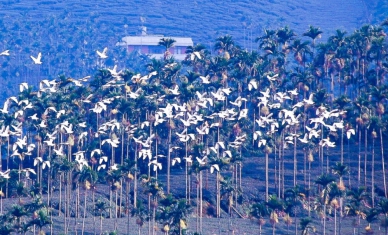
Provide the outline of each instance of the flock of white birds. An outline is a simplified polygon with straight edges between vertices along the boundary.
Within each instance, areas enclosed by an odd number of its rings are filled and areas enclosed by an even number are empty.
[[[159,159],[179,149],[185,149],[186,156],[174,156],[170,158],[173,166],[185,161],[186,165],[196,161],[202,166],[208,166],[211,172],[220,171],[220,165],[208,159],[231,159],[234,154],[240,154],[249,134],[258,148],[264,148],[270,139],[279,133],[279,126],[283,126],[284,134],[282,144],[286,148],[290,145],[316,143],[321,147],[335,147],[335,142],[330,139],[330,134],[339,131],[350,139],[355,133],[354,129],[344,125],[343,116],[345,111],[336,109],[330,110],[323,106],[317,107],[315,116],[303,121],[304,107],[314,105],[314,94],[309,95],[308,99],[302,99],[297,90],[277,91],[275,87],[261,89],[259,81],[253,79],[246,84],[250,93],[259,94],[256,98],[259,102],[252,108],[251,98],[239,96],[233,87],[223,87],[213,91],[208,90],[196,91],[194,100],[184,103],[180,103],[181,92],[178,83],[164,90],[174,98],[167,100],[165,95],[159,97],[154,94],[146,94],[141,85],[158,75],[157,70],[145,75],[135,74],[129,83],[123,83],[123,71],[117,71],[117,66],[108,70],[112,78],[102,85],[102,89],[112,89],[122,92],[122,95],[96,98],[94,94],[89,94],[80,100],[81,106],[86,107],[96,115],[97,127],[90,127],[84,118],[72,122],[62,117],[71,115],[71,110],[63,107],[59,111],[54,105],[47,107],[43,114],[27,112],[27,110],[35,110],[35,104],[28,99],[20,100],[15,96],[7,98],[0,112],[11,116],[15,120],[7,126],[1,119],[0,137],[7,139],[11,145],[9,157],[17,157],[23,160],[25,156],[34,156],[34,166],[43,169],[50,166],[50,155],[67,156],[76,139],[79,151],[71,154],[79,169],[89,165],[91,157],[99,160],[95,170],[109,169],[114,171],[118,167],[114,159],[113,150],[125,144],[120,135],[134,141],[138,146],[136,155],[138,159],[148,160],[148,167],[156,171],[163,169]],[[159,108],[153,113],[147,113],[148,119],[139,122],[132,120],[130,126],[126,120],[118,118],[118,109],[112,105],[116,99],[135,100],[145,94],[147,99],[157,102]],[[156,126],[177,121],[178,128],[174,128],[172,137],[175,141],[171,145],[168,153],[159,153],[155,141],[157,134]],[[217,135],[225,122],[239,125],[247,118],[253,125],[249,131],[238,133],[231,138]],[[32,138],[27,139],[23,118],[39,129],[45,129],[47,134],[43,138],[42,143],[34,143]],[[59,91],[58,81],[41,80],[36,97],[54,94]],[[203,142],[204,136],[212,136],[201,156],[191,156],[190,144]],[[100,148],[90,150],[85,145],[87,138],[100,138]],[[92,76],[87,76],[79,79],[67,79],[76,87],[86,86]],[[262,79],[267,79],[271,84],[281,78],[276,74],[268,74]],[[200,82],[204,87],[212,84],[209,76],[200,76]],[[106,59],[108,48],[96,52],[100,59]],[[31,56],[34,64],[42,64],[42,56],[40,52],[36,58]],[[36,150],[38,145],[50,149],[46,155]],[[102,145],[109,147],[112,153],[111,157],[105,156]],[[222,111],[213,112],[215,103],[222,103]],[[20,92],[27,90],[30,86],[25,82],[20,84]],[[9,178],[9,169],[0,173],[0,177]],[[33,168],[19,170],[30,173],[36,173]],[[1,56],[10,56],[9,50],[1,52]],[[175,63],[165,65],[165,67],[174,67]],[[152,121],[148,115],[154,115]],[[49,131],[50,126],[55,127]],[[52,121],[55,125],[49,125]],[[137,130],[149,130],[140,132]],[[94,132],[89,131],[94,128]]]

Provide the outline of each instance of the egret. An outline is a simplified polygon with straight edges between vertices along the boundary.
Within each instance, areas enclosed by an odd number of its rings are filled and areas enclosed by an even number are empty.
[[[120,143],[117,139],[111,140],[113,139],[106,139],[102,140],[102,145],[106,144],[104,143],[108,143],[108,144],[112,146],[110,147],[117,148],[119,143]]]
[[[270,90],[268,87],[265,92],[260,91],[260,92],[264,97],[268,99],[269,97],[270,99]]]
[[[20,84],[19,83],[19,88],[20,92],[23,92],[24,90],[28,90],[28,83],[24,82]]]
[[[335,147],[335,142],[331,142],[328,136],[326,139],[322,139],[319,143],[320,146],[325,147],[323,146],[331,147]]]
[[[42,64],[41,59],[42,56],[40,52],[39,52],[38,56],[36,58],[32,56],[29,57],[33,60],[34,64],[38,64],[38,65]]]
[[[206,162],[207,156],[202,157],[204,158],[200,158],[196,157],[196,159],[201,166],[207,165],[206,164]]]
[[[2,52],[1,51],[0,56],[9,56],[10,55],[9,50],[6,50]]]
[[[265,139],[260,139],[258,143],[258,147],[265,146],[267,144],[267,140]]]
[[[201,80],[203,84],[210,84],[210,77],[208,74],[205,78],[205,76],[200,76]]]
[[[3,109],[0,109],[0,112],[3,113],[7,114],[8,113],[9,103],[9,99],[7,99],[4,103]]]
[[[97,50],[96,51],[96,52],[99,57],[99,58],[104,59],[108,58],[107,53],[108,48],[106,47],[105,47],[102,52],[101,52]]]
[[[65,154],[63,151],[63,146],[62,144],[58,150],[54,149],[53,148],[54,153],[58,155],[59,156],[64,156]]]
[[[200,61],[202,59],[201,54],[197,51],[194,51],[192,54],[191,52],[190,59],[193,60],[197,57]]]
[[[173,166],[177,163],[175,162],[181,163],[181,159],[178,157],[176,157],[172,159],[172,166]]]
[[[286,100],[288,99],[292,99],[284,92],[277,92],[275,95],[274,99],[277,100],[282,103]]]
[[[148,166],[153,165],[153,171],[162,170],[162,164],[158,162],[157,161],[156,159],[151,161],[148,163]]]
[[[248,90],[251,91],[254,87],[254,89],[258,89],[258,82],[254,79],[252,79],[248,84]]]
[[[300,93],[297,92],[297,88],[293,89],[295,90],[291,90],[287,91],[290,95],[295,96],[296,96]]]
[[[101,164],[103,165],[99,165],[97,168],[97,171],[101,171],[99,170],[104,169],[106,168],[106,164]]]
[[[224,88],[220,90],[222,91],[222,92],[228,96],[230,95],[232,91],[231,88]]]
[[[54,139],[50,139],[48,140],[42,141],[48,145],[46,146],[51,146],[49,147],[55,146],[54,141],[53,143]]]
[[[232,158],[232,154],[230,150],[227,150],[223,152],[223,157],[229,156],[227,157]]]
[[[168,89],[172,95],[180,95],[180,92],[177,90],[179,89],[178,85],[175,85],[173,89]]]
[[[77,126],[84,128],[86,128],[87,127],[86,122],[82,122],[77,124],[79,125]]]
[[[299,141],[305,144],[307,144],[309,142],[308,139],[308,135],[309,134],[305,133],[304,138],[298,138]]]
[[[279,75],[280,74],[276,74],[272,76],[268,75],[266,76],[269,81],[276,81]]]
[[[314,93],[310,94],[309,99],[305,100],[307,99],[303,99],[303,102],[308,105],[313,105],[314,104],[313,97],[314,94],[312,94]]]
[[[108,157],[106,156],[101,156],[103,157],[100,157],[99,162],[100,166],[103,162],[108,162]]]
[[[315,138],[319,138],[319,136],[321,132],[321,130],[317,130],[313,128],[311,128],[307,126],[306,127],[306,128],[308,131],[309,132],[308,137],[310,140],[313,136]]]
[[[192,163],[192,155],[188,156],[190,157],[183,157],[183,158],[186,162],[187,163]]]
[[[218,164],[215,164],[211,165],[210,169],[210,173],[213,173],[214,171],[215,170],[220,171],[219,165]]]
[[[254,140],[257,140],[259,136],[260,138],[262,135],[261,131],[255,131],[253,135]]]
[[[10,174],[9,176],[10,170],[9,168],[8,170],[4,171],[6,172],[1,172],[0,170],[0,177],[4,179],[10,179]]]
[[[47,121],[46,120],[42,120],[40,124],[37,125],[41,128],[46,128],[47,126]]]
[[[59,119],[61,115],[65,114],[67,112],[65,110],[61,110],[59,111],[58,111],[56,115],[56,119]]]
[[[351,135],[355,135],[355,130],[353,129],[348,129],[346,133],[348,139],[350,139]]]

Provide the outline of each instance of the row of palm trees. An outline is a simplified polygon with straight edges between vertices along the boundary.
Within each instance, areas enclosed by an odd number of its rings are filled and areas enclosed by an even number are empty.
[[[366,25],[347,38],[340,30],[324,44],[316,44],[316,40],[322,32],[313,26],[304,34],[312,41],[303,41],[288,27],[276,30],[267,30],[264,36],[258,38],[259,50],[251,52],[241,49],[228,34],[217,39],[215,45],[216,55],[212,55],[205,47],[199,44],[187,49],[187,59],[179,62],[166,52],[163,59],[151,59],[146,65],[147,72],[125,70],[120,72],[109,67],[99,70],[93,78],[85,77],[77,79],[62,75],[53,80],[40,80],[37,89],[27,85],[17,95],[6,99],[1,114],[1,142],[3,191],[5,197],[22,196],[10,181],[36,188],[36,195],[44,195],[47,207],[55,207],[63,216],[64,232],[69,233],[70,217],[82,218],[82,234],[88,208],[99,209],[97,214],[101,219],[105,207],[102,202],[96,203],[95,193],[99,183],[110,189],[106,202],[107,217],[116,219],[130,212],[137,216],[139,226],[148,220],[149,234],[154,233],[153,228],[159,221],[167,234],[179,234],[186,229],[189,205],[194,205],[197,216],[197,232],[203,233],[202,219],[204,215],[204,186],[211,191],[214,199],[206,211],[220,218],[226,210],[230,216],[244,210],[238,202],[253,199],[244,194],[244,162],[256,159],[265,161],[260,167],[264,186],[260,190],[260,196],[252,206],[252,216],[256,216],[261,224],[268,213],[274,234],[278,217],[284,217],[291,226],[293,215],[296,223],[299,218],[284,207],[296,206],[298,200],[302,201],[308,218],[315,210],[322,220],[322,230],[325,234],[327,214],[334,214],[335,220],[344,218],[346,207],[351,200],[346,190],[352,187],[365,187],[364,192],[370,194],[370,200],[363,200],[363,208],[358,208],[356,214],[363,218],[363,214],[375,212],[375,218],[384,213],[377,209],[387,195],[384,155],[384,137],[386,133],[385,109],[387,89],[385,84],[387,61],[385,34],[382,27]],[[174,190],[170,177],[183,173],[185,177]],[[175,43],[170,38],[159,42],[167,50]],[[314,191],[312,175],[320,175],[315,182],[319,187]],[[339,183],[328,173],[332,171],[339,176]],[[305,218],[302,227],[313,229]],[[87,205],[88,197],[92,198],[91,207]],[[358,145],[357,151],[349,147],[354,144]],[[165,182],[166,187],[164,192],[160,181]],[[292,184],[285,180],[292,175]],[[290,171],[287,166],[290,162],[293,166]],[[358,166],[353,165],[356,156]],[[214,185],[205,185],[210,180]],[[185,193],[177,194],[182,189]]]

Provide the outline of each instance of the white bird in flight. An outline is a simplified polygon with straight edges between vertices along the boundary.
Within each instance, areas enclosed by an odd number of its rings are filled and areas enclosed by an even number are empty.
[[[201,79],[203,84],[210,84],[210,79],[209,81],[210,77],[208,74],[205,78],[205,76],[200,76],[200,80]]]
[[[351,135],[355,135],[355,130],[354,129],[350,129],[348,130],[347,130],[346,134],[348,139],[350,139]]]
[[[305,104],[312,105],[314,104],[313,98],[313,94],[314,93],[310,94],[309,99],[303,99],[303,101]]]
[[[256,80],[254,79],[250,80],[250,81],[248,85],[248,90],[251,91],[254,87],[254,89],[258,89],[258,84]]]
[[[19,88],[20,92],[24,92],[23,91],[28,89],[28,83],[24,82],[20,84],[19,83]]]
[[[97,55],[102,59],[104,59],[108,58],[107,53],[108,48],[106,47],[105,47],[102,52],[101,52],[97,50],[96,51]]]
[[[193,60],[195,59],[196,56],[200,61],[201,59],[202,58],[200,53],[197,51],[195,51],[191,54],[190,59]]]
[[[9,50],[6,50],[2,52],[1,51],[0,56],[9,56],[10,54],[9,55]]]
[[[36,58],[32,56],[29,57],[33,60],[34,64],[39,64],[37,65],[42,64],[41,59],[42,56],[40,52],[39,52],[38,56]]]
[[[268,75],[267,74],[267,79],[270,81],[276,81],[279,75],[280,74],[276,74],[272,76]]]

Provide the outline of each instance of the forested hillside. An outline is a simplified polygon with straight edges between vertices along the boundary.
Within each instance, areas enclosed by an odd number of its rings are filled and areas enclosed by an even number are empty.
[[[0,68],[3,99],[0,112],[0,234],[12,234],[44,232],[54,234],[86,233],[191,234],[229,233],[242,234],[315,234],[374,234],[388,230],[388,188],[386,180],[387,127],[388,63],[387,38],[388,20],[368,24],[384,2],[345,1],[340,4],[336,1],[315,2],[271,1],[225,1],[223,5],[205,1],[182,2],[154,1],[149,6],[142,2],[101,1],[93,6],[89,3],[74,1],[9,1],[1,3],[6,13],[0,20]],[[194,37],[195,45],[187,48],[185,61],[178,61],[168,52],[175,42],[169,37],[159,41],[165,52],[162,59],[154,59],[114,46],[123,36],[134,33],[142,23],[156,33]],[[232,223],[237,217],[245,227],[249,218],[253,225],[244,228]],[[307,25],[311,19],[319,19],[319,24]],[[218,226],[210,226],[207,221],[218,221]],[[132,222],[120,227],[124,219]],[[252,6],[257,6],[260,11],[254,12]],[[209,227],[218,227],[216,232]]]
[[[317,39],[316,42],[323,42],[337,29],[345,30],[350,33],[366,23],[377,22],[372,14],[377,14],[380,23],[388,11],[380,11],[385,2],[365,2],[360,0],[339,2],[334,0],[324,1],[275,1],[223,1],[223,5],[209,1],[98,1],[94,3],[75,1],[43,1],[33,0],[28,2],[17,0],[0,1],[0,12],[3,16],[0,20],[1,34],[0,49],[5,50],[9,49],[14,53],[6,59],[1,57],[1,86],[11,88],[25,80],[36,85],[38,81],[44,78],[53,78],[61,74],[68,76],[84,76],[91,73],[97,68],[95,50],[108,47],[112,55],[105,64],[112,66],[115,62],[121,63],[122,67],[140,69],[133,62],[127,63],[129,55],[115,45],[123,36],[139,34],[139,28],[142,24],[147,27],[150,34],[162,34],[168,36],[185,36],[192,37],[195,43],[202,43],[212,52],[214,39],[227,34],[231,35],[240,46],[249,50],[257,49],[258,45],[255,41],[257,37],[263,35],[265,29],[276,29],[287,26],[299,35],[305,32],[310,25],[318,27],[324,32],[321,39]],[[31,63],[30,56],[42,52],[44,64],[38,68]],[[13,94],[11,89],[4,89],[0,95],[4,97]]]
[[[132,55],[142,72],[124,68],[130,61],[115,60],[114,50],[100,50],[94,64],[89,69],[96,68],[93,74],[80,77],[60,76],[39,81],[36,87],[27,82],[19,83],[15,96],[7,98],[1,110],[1,199],[6,201],[0,228],[6,234],[41,229],[45,231],[80,232],[96,230],[97,218],[110,218],[118,232],[118,218],[135,216],[140,235],[144,223],[148,224],[148,233],[180,234],[186,233],[206,234],[206,217],[250,218],[258,223],[256,230],[281,234],[293,230],[307,233],[318,230],[324,234],[363,231],[370,235],[381,227],[387,228],[386,213],[388,204],[385,161],[387,129],[387,84],[388,60],[386,33],[388,24],[385,20],[379,25],[366,25],[350,33],[338,30],[324,43],[315,42],[323,32],[318,28],[312,26],[300,37],[288,27],[265,31],[257,40],[258,50],[249,51],[240,47],[230,35],[221,36],[214,41],[212,54],[202,43],[187,48],[185,61],[176,61],[167,49],[174,45],[174,40],[166,38],[159,42],[165,48],[164,59],[151,59],[138,55]],[[57,69],[58,64],[46,65],[44,57],[34,56],[34,71],[43,74],[43,68]],[[12,64],[12,51],[4,51],[1,56]],[[85,221],[87,217],[94,218],[92,229]],[[62,227],[52,222],[63,219]],[[341,226],[346,223],[353,224],[353,228]],[[63,70],[79,68],[77,64]],[[104,227],[100,219],[100,233]],[[195,228],[188,222],[195,220]],[[69,221],[78,225],[72,228]]]

